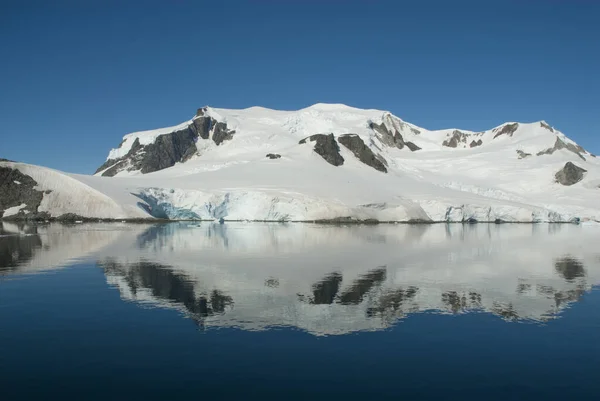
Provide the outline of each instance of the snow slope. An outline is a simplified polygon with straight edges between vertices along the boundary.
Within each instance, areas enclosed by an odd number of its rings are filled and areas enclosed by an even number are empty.
[[[240,110],[204,108],[202,116],[169,128],[126,135],[119,148],[110,151],[107,163],[129,157],[135,143],[146,145],[157,143],[157,138],[184,129],[199,118],[208,117],[234,131],[232,138],[219,144],[209,139],[198,138],[193,156],[168,168],[143,175],[129,163],[113,177],[101,177],[105,169],[94,176],[74,175],[22,164],[12,166],[29,172],[39,178],[40,187],[47,188],[68,185],[69,193],[44,196],[44,209],[56,217],[67,211],[88,217],[138,218],[151,216],[178,219],[206,219],[300,221],[341,218],[372,219],[383,221],[511,221],[528,222],[545,221],[600,220],[600,161],[544,122],[524,124],[511,122],[481,133],[455,129],[430,131],[405,122],[386,111],[358,109],[339,104],[319,104],[297,111],[279,111],[256,107]],[[315,151],[315,142],[298,143],[312,134],[334,134],[344,161],[341,166],[333,166]],[[339,143],[339,137],[346,134],[356,134],[377,158],[386,162],[386,174],[364,163],[349,149]],[[555,175],[569,161],[586,170],[583,180],[569,187],[556,182]],[[400,134],[403,141],[420,149],[412,151],[408,146],[397,146],[383,131]],[[264,157],[270,153],[280,155],[276,160]],[[135,157],[144,158],[144,147]]]

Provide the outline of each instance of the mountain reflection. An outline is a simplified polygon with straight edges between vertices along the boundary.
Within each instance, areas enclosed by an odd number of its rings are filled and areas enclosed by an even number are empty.
[[[317,335],[328,335],[389,328],[416,313],[461,314],[475,312],[489,313],[507,321],[518,322],[524,321],[545,322],[558,317],[600,282],[600,261],[594,247],[600,233],[577,226],[548,227],[531,225],[469,225],[399,226],[394,225],[338,227],[303,224],[197,224],[127,225],[103,224],[20,226],[3,223],[0,232],[0,274],[17,274],[63,267],[81,260],[92,261],[102,268],[110,286],[117,288],[123,299],[150,306],[180,310],[202,328],[237,327],[246,330],[263,330],[278,326],[295,327]]]
[[[415,287],[409,287],[406,289],[396,289],[388,291],[379,297],[374,306],[368,308],[365,315],[370,318],[378,317],[387,322],[392,322],[412,312],[418,312],[418,305],[414,304],[414,299],[419,289]]]
[[[455,291],[449,291],[442,294],[442,303],[453,313],[459,313],[464,312],[469,310],[481,308],[481,304],[482,298],[481,294],[475,292],[463,293],[459,293]]]
[[[559,259],[555,263],[555,268],[558,273],[568,281],[572,282],[576,279],[581,277],[585,277],[585,270],[583,264],[578,260],[572,257],[564,257]]]
[[[365,295],[369,293],[374,287],[379,285],[385,281],[386,277],[386,267],[381,267],[368,272],[352,283],[352,285],[347,290],[343,292],[340,298],[340,303],[344,305],[355,305],[360,304],[363,300]]]
[[[338,273],[332,273],[327,276],[322,280],[312,285],[313,293],[313,297],[309,301],[312,305],[329,304],[333,304],[342,282],[342,275]],[[299,297],[303,300],[305,299],[304,295]]]
[[[99,264],[108,276],[115,275],[122,277],[127,285],[132,297],[137,297],[140,290],[149,290],[151,297],[178,305],[182,305],[195,321],[202,322],[206,317],[224,313],[229,308],[233,306],[233,299],[215,288],[208,294],[196,294],[194,284],[183,275],[175,274],[171,267],[145,261],[129,264],[125,266],[113,261],[109,260]]]

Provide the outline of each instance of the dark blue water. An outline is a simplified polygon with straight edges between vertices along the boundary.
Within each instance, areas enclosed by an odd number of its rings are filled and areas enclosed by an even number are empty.
[[[0,240],[0,400],[78,399],[89,400],[257,399],[290,400],[440,400],[598,400],[600,355],[600,273],[600,229],[574,226],[424,226],[332,227],[297,225],[136,225],[20,226],[3,223]]]

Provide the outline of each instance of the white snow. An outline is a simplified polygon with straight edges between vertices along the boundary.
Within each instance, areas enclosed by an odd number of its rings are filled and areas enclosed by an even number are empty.
[[[19,212],[20,211],[27,206],[25,203],[22,203],[21,205],[8,208],[5,210],[2,217],[6,218],[7,217],[13,216],[18,214]]]
[[[16,180],[13,181],[13,182],[18,185],[22,185],[20,184],[22,183]]]
[[[232,139],[216,146],[212,140],[198,139],[198,154],[186,162],[151,174],[142,174],[138,171],[122,171],[112,178],[67,174],[40,167],[2,162],[17,167],[37,180],[41,188],[53,190],[44,197],[42,209],[54,216],[69,212],[88,217],[121,218],[149,217],[144,208],[151,207],[170,218],[191,218],[237,220],[310,220],[346,217],[387,221],[429,220],[434,221],[496,220],[530,222],[581,219],[600,221],[600,161],[585,153],[585,161],[575,154],[564,149],[549,155],[535,156],[539,152],[554,146],[557,137],[574,144],[559,131],[553,132],[542,126],[542,122],[520,123],[514,134],[494,137],[506,124],[484,132],[461,131],[469,137],[456,148],[442,147],[442,142],[451,136],[455,129],[431,131],[415,126],[381,110],[364,110],[337,104],[317,104],[297,111],[280,111],[257,107],[240,110],[207,108],[205,113],[236,131]],[[388,173],[384,174],[360,162],[351,151],[340,145],[340,152],[346,162],[335,168],[313,151],[314,142],[298,145],[300,140],[317,133],[356,134],[376,153],[388,162]],[[191,120],[173,127],[125,135],[123,146],[110,152],[108,159],[124,156],[137,138],[142,145],[152,143],[157,137],[186,127]],[[385,145],[370,127],[371,122],[399,131],[405,141],[412,142],[423,149],[414,152]],[[556,183],[554,176],[568,160],[587,170],[583,181],[567,188]],[[281,154],[281,159],[271,160],[264,157],[268,153]],[[483,145],[470,149],[470,141],[480,139]],[[533,155],[519,160],[517,149]]]

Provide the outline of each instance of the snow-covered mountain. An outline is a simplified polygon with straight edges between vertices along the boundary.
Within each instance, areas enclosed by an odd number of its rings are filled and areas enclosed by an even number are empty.
[[[68,174],[45,168],[0,160],[0,214],[3,218],[28,217],[49,218],[62,216],[113,219],[141,218],[305,221],[321,220],[436,221],[517,221],[522,222],[600,220],[600,160],[544,121],[532,123],[506,123],[484,132],[453,129],[430,131],[404,121],[388,112],[377,110],[364,110],[336,104],[318,104],[298,111],[279,111],[256,107],[240,110],[201,108],[192,119],[176,126],[126,135],[118,148],[111,150],[106,161],[93,176]]]

